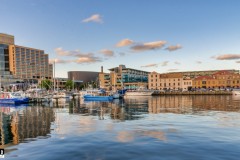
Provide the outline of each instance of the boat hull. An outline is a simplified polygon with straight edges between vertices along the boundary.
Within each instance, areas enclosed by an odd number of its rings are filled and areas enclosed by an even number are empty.
[[[29,98],[20,98],[22,99],[16,98],[0,98],[0,103],[3,104],[21,104],[28,103],[29,102]]]
[[[152,91],[146,92],[137,91],[135,92],[136,91],[128,92],[128,90],[125,94],[125,96],[150,96],[154,93]]]
[[[82,97],[85,99],[83,100],[90,101],[109,101],[113,100],[113,97],[111,96],[98,96],[86,95]]]

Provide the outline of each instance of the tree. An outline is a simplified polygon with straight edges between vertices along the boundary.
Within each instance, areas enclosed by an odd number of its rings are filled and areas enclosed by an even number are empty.
[[[66,89],[73,89],[74,83],[72,80],[67,80],[65,85]]]
[[[52,87],[52,82],[50,80],[46,79],[44,80],[42,80],[40,85],[42,89],[43,88],[44,88],[48,90]]]

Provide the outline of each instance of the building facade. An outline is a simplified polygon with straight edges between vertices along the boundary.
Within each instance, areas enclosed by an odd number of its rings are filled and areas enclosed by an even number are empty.
[[[222,70],[207,70],[205,71],[195,71],[179,72],[171,72],[174,73],[182,73],[183,77],[184,78],[188,77],[192,79],[193,79],[200,76],[210,76]],[[233,69],[229,70],[224,70],[230,72],[237,74],[239,74],[240,72],[239,70],[236,70]]]
[[[23,80],[34,82],[37,82],[42,80],[43,79],[50,79],[51,81],[53,74],[53,68],[52,64],[49,64],[49,61],[48,54],[45,54],[43,50],[21,46],[15,45],[14,42],[14,36],[5,34],[0,34],[0,71],[2,76],[3,74],[5,78],[7,74],[12,76],[12,78],[10,79],[17,78]]]
[[[9,48],[9,67],[12,74],[18,78],[29,80],[50,79],[51,81],[53,74],[53,68],[52,64],[49,64],[49,59],[48,54],[45,54],[43,50],[36,49],[32,48],[15,45],[10,45]]]
[[[8,35],[9,34],[4,34],[0,33],[0,91],[2,90],[5,85],[5,89],[7,85],[8,88],[9,86],[9,84],[14,83],[17,81],[22,81],[14,77],[13,76],[10,70],[9,57],[9,45],[15,44],[14,43],[14,36]]]
[[[97,82],[98,80],[98,78],[99,72],[83,71],[69,71],[68,74],[68,79],[71,80],[78,81],[78,82],[80,81],[84,83],[93,82]]]
[[[207,71],[185,72],[176,72],[161,74],[156,72],[152,72],[148,75],[149,79],[149,89],[160,90],[176,90],[187,91],[192,89],[193,88],[199,88],[197,89],[204,88],[240,88],[240,74],[238,70],[226,70],[218,71],[220,70],[217,70],[213,71]]]
[[[240,75],[239,73],[233,72],[226,70],[222,70],[224,71],[219,71],[215,73],[210,76],[201,76],[193,80],[193,88],[220,88],[239,88],[240,86]]]
[[[149,81],[148,86],[149,84],[149,89],[160,90],[182,90],[183,88],[183,84],[185,84],[185,89],[187,85],[188,86],[183,79],[183,77],[182,73],[172,73],[160,74],[156,72],[151,72],[148,76]]]
[[[132,69],[133,68],[128,68],[124,65],[120,65],[117,67],[109,69],[110,73],[104,73],[103,70],[99,73],[99,83],[101,88],[112,89],[122,89],[123,87],[127,89],[136,89],[140,87],[148,87],[148,72],[140,70]]]

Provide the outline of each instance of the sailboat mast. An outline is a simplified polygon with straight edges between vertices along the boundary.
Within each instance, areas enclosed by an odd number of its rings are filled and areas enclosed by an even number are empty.
[[[55,91],[55,60],[54,58],[54,64],[53,62],[54,71],[53,69],[54,73],[54,93]]]

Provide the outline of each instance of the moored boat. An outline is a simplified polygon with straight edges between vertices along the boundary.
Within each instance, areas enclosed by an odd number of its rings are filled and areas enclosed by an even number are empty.
[[[150,96],[155,92],[152,90],[148,90],[144,88],[140,87],[139,89],[135,90],[127,90],[125,94],[125,96]]]
[[[238,89],[232,91],[233,96],[234,95],[239,95],[240,97],[240,89],[236,90]]]
[[[55,92],[52,97],[54,99],[62,99],[60,98],[64,99],[68,99],[71,97],[69,96],[64,92]]]
[[[19,92],[0,92],[0,103],[3,104],[22,104],[27,103],[29,102],[29,98],[24,96]]]
[[[113,93],[113,95],[112,93],[113,99],[117,99],[122,98],[119,93],[115,92],[117,93]]]
[[[85,95],[83,96],[84,100],[89,101],[109,101],[113,100],[113,96],[102,96],[98,95],[100,96],[90,95]]]

